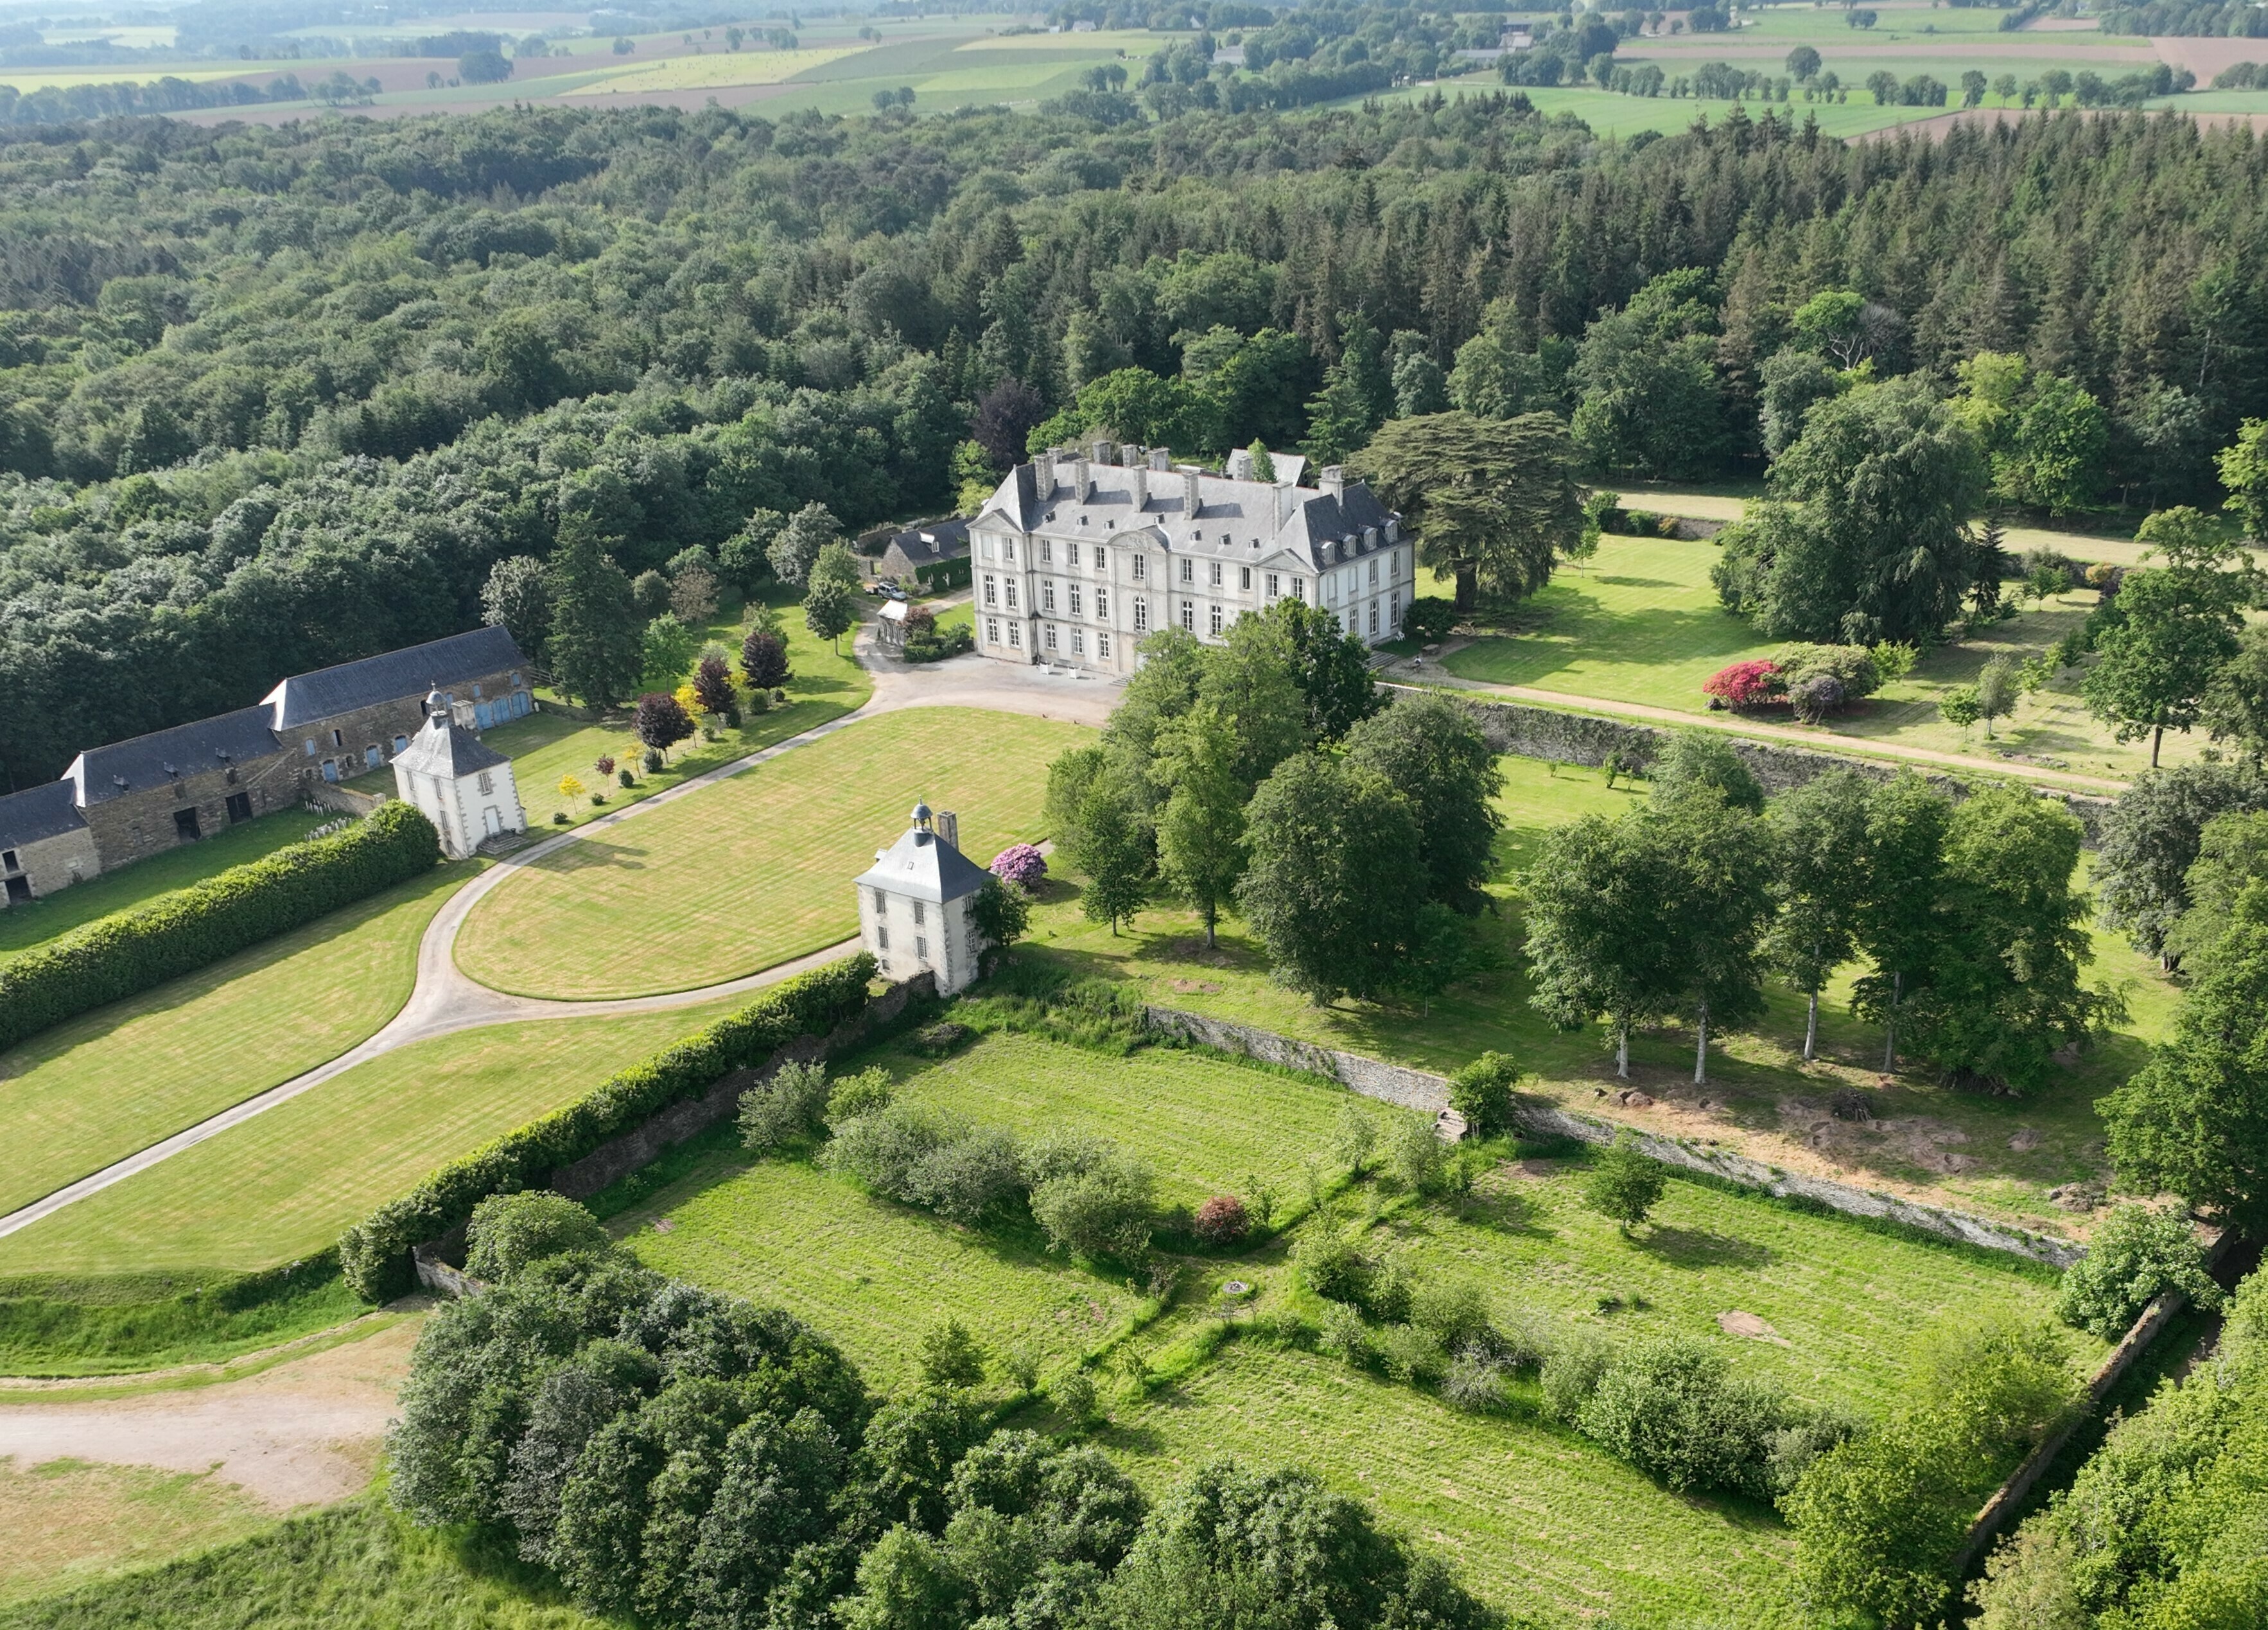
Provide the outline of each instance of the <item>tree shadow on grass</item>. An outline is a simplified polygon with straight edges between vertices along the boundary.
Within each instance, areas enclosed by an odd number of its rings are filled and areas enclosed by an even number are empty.
[[[644,856],[649,852],[644,847],[595,837],[563,846],[534,863],[534,869],[555,874],[576,873],[600,870],[644,870]]]
[[[1643,1235],[1630,1235],[1631,1245],[1669,1265],[1683,1268],[1727,1267],[1755,1269],[1771,1265],[1777,1254],[1765,1245],[1703,1229],[1688,1229],[1654,1224]]]

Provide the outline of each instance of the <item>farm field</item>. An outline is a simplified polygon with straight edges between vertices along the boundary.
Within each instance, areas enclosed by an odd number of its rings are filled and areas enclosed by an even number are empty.
[[[205,880],[230,867],[253,861],[302,838],[306,832],[336,816],[295,808],[225,829],[197,843],[186,844],[24,904],[0,910],[0,959],[61,935],[105,915],[151,903],[157,896]]]
[[[1708,575],[1717,556],[1712,542],[1607,536],[1591,562],[1559,569],[1550,586],[1514,613],[1516,631],[1487,636],[1443,656],[1442,666],[1460,678],[1705,714],[1705,679],[1730,662],[1768,658],[1785,642],[1759,639],[1749,624],[1722,609]],[[1855,745],[1883,741],[1981,757],[1997,754],[2042,767],[2109,778],[2126,778],[2149,766],[2149,741],[2120,743],[2085,709],[2076,669],[2062,673],[1996,725],[1993,738],[1945,723],[1937,704],[1952,687],[1970,682],[1994,656],[2029,657],[2043,653],[2084,621],[2098,597],[2085,590],[2049,599],[1981,634],[1928,651],[1911,673],[1858,708],[1813,728]],[[2193,758],[2208,744],[2202,736],[2169,734],[2161,759],[2169,763]]]
[[[1462,1416],[1429,1394],[1388,1384],[1321,1356],[1235,1342],[1204,1369],[1137,1407],[1125,1407],[1103,1442],[1155,1494],[1216,1455],[1303,1463],[1341,1490],[1373,1501],[1385,1516],[1454,1560],[1468,1585],[1499,1608],[1575,1613],[1612,1604],[1618,1623],[1648,1626],[1721,1621],[1707,1616],[1738,1600],[1742,1630],[1773,1630],[1799,1624],[1787,1574],[1793,1544],[1768,1508],[1670,1493],[1578,1437],[1531,1423]]]
[[[1712,1042],[1708,1087],[1691,1086],[1692,1034],[1680,1027],[1638,1033],[1631,1043],[1632,1081],[1657,1100],[1653,1108],[1613,1110],[1619,1118],[1672,1135],[1709,1139],[1774,1162],[2008,1218],[2046,1231],[2069,1231],[2075,1221],[2045,1199],[2048,1188],[2102,1172],[2101,1126],[2092,1103],[2139,1065],[2145,1047],[2171,1023],[2174,988],[2119,936],[2095,927],[2091,977],[2124,990],[2132,1010],[2128,1024],[2037,1098],[2017,1102],[1955,1092],[1910,1069],[1881,1088],[1881,1118],[1865,1128],[1830,1119],[1825,1100],[1835,1088],[1879,1084],[1881,1033],[1848,1015],[1849,970],[1822,995],[1820,1057],[1808,1066],[1799,1058],[1805,1008],[1798,993],[1768,983],[1768,1012],[1755,1030]],[[1206,951],[1194,915],[1169,907],[1148,907],[1119,935],[1081,918],[1073,881],[1050,880],[1020,953],[1086,976],[1133,979],[1149,1001],[1255,1025],[1327,1045],[1447,1073],[1488,1049],[1509,1053],[1535,1076],[1525,1088],[1592,1112],[1613,1081],[1611,1060],[1599,1029],[1559,1033],[1528,1005],[1515,874],[1534,860],[1549,828],[1596,808],[1611,812],[1646,793],[1627,780],[1609,790],[1602,773],[1506,756],[1498,761],[1506,779],[1492,912],[1480,920],[1478,936],[1492,964],[1422,1007],[1344,1001],[1320,1008],[1269,979],[1265,955],[1234,918],[1223,918],[1217,949]]]
[[[11,1210],[335,1057],[383,1026],[409,997],[419,938],[448,895],[475,874],[476,867],[444,864],[422,876],[209,968],[57,1026],[0,1057],[0,1140],[11,1153],[0,1169],[0,1213]]]
[[[1788,1545],[1777,1518],[1761,1506],[1673,1496],[1579,1438],[1525,1420],[1456,1415],[1429,1397],[1300,1353],[1238,1342],[1142,1403],[1122,1402],[1102,1442],[1155,1489],[1222,1451],[1303,1462],[1461,1559],[1476,1585],[1505,1607],[1530,1609],[1610,1595],[1646,1624],[1733,1585],[1778,1600]],[[1624,1335],[1674,1332],[1697,1338],[1800,1396],[1877,1412],[1902,1385],[1914,1332],[1937,1317],[1988,1302],[2045,1309],[2051,1276],[1687,1183],[1672,1182],[1654,1225],[1626,1238],[1575,1200],[1580,1162],[1531,1162],[1484,1176],[1471,1199],[1423,1207],[1388,1204],[1370,1237],[1418,1274],[1463,1277],[1484,1286],[1499,1318],[1528,1313]],[[1027,1230],[967,1230],[865,1194],[850,1180],[797,1160],[748,1161],[720,1150],[613,1224],[647,1265],[713,1287],[783,1305],[836,1339],[880,1385],[902,1384],[917,1331],[954,1316],[995,1354],[1020,1348],[1055,1366],[1121,1334],[1136,1302],[1121,1287],[1044,1254]],[[1291,1190],[1308,1160],[1336,1172],[1326,1148],[1351,1095],[1309,1079],[1172,1048],[1113,1058],[1026,1035],[996,1032],[935,1063],[887,1048],[843,1065],[887,1062],[903,1101],[1033,1136],[1057,1128],[1108,1137],[1154,1166],[1167,1202],[1266,1184]],[[1289,1284],[1279,1248],[1195,1266],[1200,1277],[1250,1278],[1268,1308]],[[1736,1309],[1766,1319],[1780,1339],[1746,1340],[1719,1330],[1717,1315]],[[1147,1352],[1198,1317],[1187,1309],[1124,1339]],[[1631,1305],[1602,1313],[1608,1293]],[[1399,1111],[1362,1103],[1381,1122]]]
[[[298,1097],[0,1240],[0,1275],[104,1275],[167,1271],[252,1271],[305,1258],[326,1248],[375,1204],[408,1190],[435,1167],[578,1095],[616,1071],[733,1007],[730,1000],[654,1014],[519,1022],[468,1031],[410,1045],[348,1071]]]
[[[1043,1373],[1054,1373],[1116,1333],[1138,1302],[1125,1284],[1099,1278],[1047,1253],[1038,1234],[1007,1240],[954,1227],[927,1213],[873,1199],[848,1177],[823,1172],[799,1160],[751,1162],[735,1151],[712,1156],[685,1178],[616,1221],[635,1254],[649,1266],[714,1288],[784,1308],[836,1341],[878,1388],[902,1387],[912,1372],[919,1334],[948,1317],[958,1317],[998,1353],[1021,1346],[1043,1361]]]
[[[850,882],[904,828],[904,815],[918,799],[960,814],[962,849],[982,864],[1011,842],[1036,838],[1046,764],[1087,733],[1067,724],[960,709],[921,708],[860,721],[660,811],[524,867],[475,905],[457,942],[457,962],[468,975],[496,988],[531,995],[589,999],[691,988],[735,977],[837,941],[857,932],[856,904]]]

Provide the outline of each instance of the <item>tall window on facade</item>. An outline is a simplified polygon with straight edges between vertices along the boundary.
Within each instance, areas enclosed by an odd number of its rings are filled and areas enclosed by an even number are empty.
[[[923,902],[917,900],[911,903],[913,921],[917,926],[925,925],[925,907]]]
[[[1291,579],[1292,596],[1295,601],[1305,602],[1305,580],[1303,577],[1295,575]]]
[[[1248,566],[1240,567],[1240,588],[1248,591],[1252,587],[1252,572]]]
[[[1042,564],[1050,564],[1053,558],[1052,554],[1051,541],[1042,538],[1039,542],[1039,561]]]
[[[1268,600],[1274,601],[1280,594],[1280,575],[1271,572],[1266,574],[1265,594]]]
[[[1056,586],[1051,580],[1042,584],[1042,610],[1049,613],[1054,612],[1056,606]]]
[[[493,776],[489,771],[481,771],[477,776],[477,790],[481,795],[489,795],[494,793]]]
[[[1076,616],[1083,615],[1083,599],[1080,586],[1074,583],[1069,586],[1069,608],[1071,615]]]
[[[1390,581],[1399,581],[1401,557],[1400,551],[1396,550],[1388,555],[1388,574]]]
[[[1192,602],[1185,601],[1181,603],[1181,625],[1186,631],[1194,631],[1194,608]]]
[[[1004,560],[1012,564],[1016,560],[1015,545],[1013,539],[1003,539],[1002,542]]]
[[[996,579],[988,574],[983,580],[983,589],[984,604],[989,607],[998,604],[997,586]]]
[[[1368,608],[1368,632],[1374,637],[1380,631],[1380,611],[1378,603],[1373,600]]]
[[[1004,584],[1005,604],[1007,608],[1013,610],[1018,607],[1017,584],[1012,579]]]
[[[1075,627],[1070,632],[1070,647],[1073,655],[1083,655],[1085,652],[1084,631]]]
[[[1096,545],[1094,549],[1093,564],[1098,571],[1106,569],[1108,559],[1106,549],[1101,545]]]
[[[1216,588],[1222,586],[1224,572],[1223,564],[1219,562],[1212,562],[1210,567],[1210,585]]]
[[[1052,651],[1057,648],[1057,629],[1056,623],[1044,624],[1043,636],[1043,643],[1046,649]]]
[[[1012,621],[1007,625],[1008,645],[1012,648],[1021,649],[1020,623]]]
[[[1148,628],[1148,620],[1146,601],[1138,599],[1134,602],[1133,610],[1134,631],[1138,633],[1146,632]]]
[[[1107,619],[1108,616],[1108,598],[1107,590],[1098,586],[1095,594],[1095,615],[1100,619]]]
[[[988,643],[997,645],[1001,643],[1000,622],[996,618],[988,618],[986,638]]]
[[[1180,563],[1180,580],[1186,584],[1194,582],[1194,561],[1184,557]]]
[[[915,953],[917,963],[925,963],[929,955],[925,936],[917,935],[915,942]]]
[[[1216,602],[1210,608],[1209,620],[1210,632],[1216,637],[1223,633],[1223,608]]]
[[[1131,575],[1138,581],[1144,580],[1146,573],[1146,557],[1138,554],[1133,557],[1131,564]]]
[[[1096,651],[1099,658],[1108,658],[1111,655],[1110,644],[1110,637],[1108,632],[1099,631],[1096,637]]]
[[[1372,586],[1376,586],[1379,582],[1379,562],[1373,557],[1368,564],[1368,584]]]

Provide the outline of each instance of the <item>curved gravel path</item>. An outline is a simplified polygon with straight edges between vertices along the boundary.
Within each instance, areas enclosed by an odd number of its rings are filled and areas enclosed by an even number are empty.
[[[470,880],[442,905],[419,942],[416,983],[405,1005],[378,1031],[337,1057],[0,1217],[0,1235],[4,1237],[238,1125],[365,1063],[412,1044],[468,1029],[511,1022],[664,1011],[698,1005],[771,985],[857,949],[855,938],[740,978],[692,990],[607,1000],[560,1000],[509,995],[481,985],[460,970],[453,956],[455,938],[475,904],[519,868],[865,719],[910,706],[953,706],[1020,713],[1100,726],[1122,694],[1119,686],[1042,669],[1011,667],[973,654],[923,668],[912,667],[875,647],[870,628],[862,628],[853,652],[876,681],[871,698],[858,710],[518,852]]]

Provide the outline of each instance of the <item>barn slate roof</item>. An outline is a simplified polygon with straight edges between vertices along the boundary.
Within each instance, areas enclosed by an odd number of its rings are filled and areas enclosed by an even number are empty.
[[[85,822],[75,803],[75,790],[71,782],[58,779],[0,798],[0,848],[17,848],[85,827]]]
[[[283,680],[263,698],[262,706],[272,710],[272,727],[284,734],[312,722],[388,703],[416,697],[431,690],[448,690],[495,674],[526,667],[526,660],[507,631],[499,625],[484,628]]]
[[[245,764],[275,756],[283,749],[269,724],[270,710],[261,704],[83,751],[66,770],[63,780],[75,788],[76,801],[83,808],[133,793],[148,791],[188,775]]]

